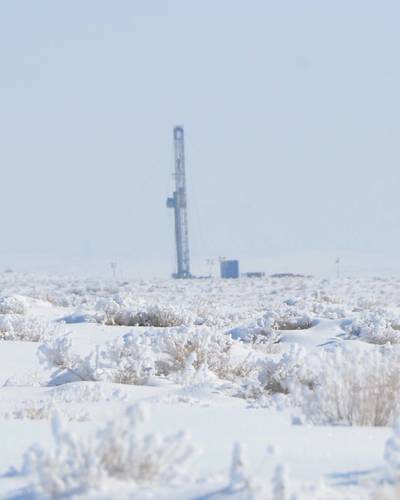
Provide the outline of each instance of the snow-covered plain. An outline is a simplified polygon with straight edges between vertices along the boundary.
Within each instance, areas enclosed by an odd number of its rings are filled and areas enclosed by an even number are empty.
[[[323,280],[310,277],[281,277],[260,279],[123,282],[4,273],[0,275],[0,498],[49,498],[274,499],[400,498],[400,426],[397,421],[400,384],[400,280],[377,278]]]

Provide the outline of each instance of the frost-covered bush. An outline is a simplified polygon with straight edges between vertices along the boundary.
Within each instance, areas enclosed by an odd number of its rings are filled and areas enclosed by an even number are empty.
[[[119,383],[141,385],[146,383],[151,376],[155,375],[155,363],[154,354],[151,349],[151,343],[150,338],[143,334],[129,333],[108,343],[97,350],[95,364],[93,368],[93,379]],[[90,365],[88,361],[88,370]]]
[[[259,381],[243,390],[244,397],[262,402],[261,406],[271,406],[271,401],[264,400],[265,395],[280,393],[289,395],[287,402],[291,401],[292,405],[302,408],[305,417],[309,422],[319,424],[368,425],[374,426],[391,425],[400,410],[400,350],[393,347],[376,347],[371,350],[360,351],[339,346],[330,350],[322,349],[308,353],[303,347],[293,345],[279,360],[266,360],[259,376]]]
[[[314,302],[311,306],[309,312],[313,316],[319,318],[335,320],[344,318],[348,317],[351,313],[351,308],[343,305],[337,304],[333,305],[328,303],[329,304],[324,303]]]
[[[339,348],[331,352],[326,352],[320,359],[320,367],[312,387],[307,387],[303,384],[297,394],[298,400],[307,419],[311,422],[317,424],[336,424],[374,426],[384,426],[392,424],[399,413],[400,389],[400,350],[388,347],[358,352],[350,349]]]
[[[247,408],[256,409],[261,409],[266,408],[271,409],[277,411],[282,411],[287,410],[291,408],[291,403],[290,396],[286,394],[278,393],[270,394],[263,392],[259,392],[257,397],[245,397],[248,401]],[[293,417],[294,420],[295,421],[295,417]]]
[[[366,342],[374,344],[396,344],[400,343],[400,330],[393,328],[394,320],[384,311],[366,312],[359,318],[343,321],[342,327],[350,338],[358,338]]]
[[[284,304],[278,308],[278,317],[275,322],[276,329],[281,330],[302,330],[311,328],[313,325],[313,319],[309,312],[293,307],[288,306]]]
[[[26,314],[26,305],[22,298],[15,296],[5,296],[0,298],[0,314]]]
[[[248,376],[255,370],[255,364],[251,351],[243,351],[244,348],[240,342],[234,340],[229,336],[212,329],[206,328],[197,329],[193,328],[171,329],[163,335],[153,338],[154,349],[162,355],[157,363],[159,373],[165,375],[184,370],[187,366],[188,360],[191,360],[191,366],[196,370],[205,366],[220,379],[232,380]],[[240,351],[235,354],[235,348]]]
[[[25,453],[21,473],[31,478],[33,492],[41,498],[45,497],[56,498],[79,495],[89,491],[103,489],[110,478],[127,482],[135,486],[177,483],[183,479],[187,480],[184,469],[193,452],[193,447],[183,433],[165,437],[144,433],[141,427],[143,413],[138,407],[130,407],[124,416],[109,423],[90,439],[81,439],[71,432],[65,429],[58,415],[53,416],[52,427],[55,448],[50,450],[35,446]]]
[[[157,305],[151,305],[142,310],[135,311],[122,309],[117,313],[113,319],[113,323],[117,325],[155,327],[171,327],[178,326],[189,323],[189,320],[180,312],[173,307],[167,306],[162,306],[155,304]]]
[[[206,371],[221,379],[234,381],[253,375],[257,369],[257,357],[254,350],[224,334],[208,328],[183,327],[179,329],[169,329],[162,334],[153,329],[143,332],[130,332],[98,347],[95,352],[83,357],[75,352],[70,335],[64,335],[49,339],[39,347],[39,356],[48,367],[71,372],[82,380],[93,381],[106,381],[118,383],[143,385],[147,383],[152,376],[167,376],[180,383],[186,378],[197,379],[204,379]],[[192,373],[201,369],[202,375],[196,376]]]
[[[247,342],[252,342],[258,337],[272,338],[275,341],[279,341],[279,336],[276,331],[278,328],[278,313],[275,311],[268,311],[260,317],[254,320],[247,325],[233,328],[227,333],[234,339],[240,339]]]
[[[259,380],[266,392],[271,394],[278,393],[288,394],[295,387],[302,386],[313,387],[318,374],[314,366],[313,357],[305,348],[296,344],[292,344],[288,351],[284,352],[280,359],[276,360],[266,360],[262,370],[259,375]]]
[[[82,380],[91,381],[105,381],[128,384],[145,384],[149,377],[155,374],[155,366],[154,357],[150,347],[150,340],[145,334],[137,334],[133,332],[117,338],[97,348],[96,352],[84,357],[80,356],[74,351],[71,338],[68,334],[51,339],[39,347],[39,355],[41,359],[48,367],[71,372]]]
[[[338,296],[338,294],[333,292],[329,290],[325,287],[318,287],[317,289],[313,291],[311,295],[312,299],[313,299],[320,303],[336,304],[340,304],[344,301]]]
[[[229,482],[228,486],[224,492],[231,498],[242,498],[251,500],[260,498],[266,498],[267,492],[265,486],[261,481],[257,481],[250,473],[248,465],[242,447],[239,443],[236,443],[233,450],[231,463],[229,471]]]
[[[56,369],[60,371],[68,371],[74,374],[78,379],[85,380],[93,380],[93,368],[91,364],[91,357],[87,358],[81,358],[73,349],[71,337],[68,333],[61,335],[47,338],[43,343],[39,345],[38,352],[39,359],[44,365],[50,369]]]
[[[57,335],[59,331],[59,329],[56,325],[31,317],[24,316],[19,314],[0,314],[0,339],[3,340],[24,341],[37,342],[50,336]]]
[[[206,363],[210,369],[220,364],[221,357],[230,352],[233,342],[231,338],[214,330],[204,328],[200,330],[196,329],[191,329],[183,328],[169,330],[164,335],[154,338],[153,342],[156,350],[165,355],[164,361],[159,362],[166,374],[183,369],[187,360],[192,353],[196,353],[196,359],[193,367],[198,368]]]
[[[53,414],[57,411],[66,419],[70,421],[84,421],[89,419],[88,413],[82,409],[74,409],[62,407],[59,406],[54,398],[49,398],[45,400],[33,401],[35,400],[28,401],[24,401],[21,406],[16,406],[10,411],[4,412],[4,418],[12,420],[12,419],[33,420],[47,420],[51,418]]]
[[[150,304],[138,306],[134,306],[121,300],[117,302],[116,300],[112,299],[107,300],[103,299],[96,304],[97,313],[95,316],[96,321],[99,322],[112,325],[127,326],[162,327],[172,327],[191,323],[192,319],[180,309],[171,305],[157,304]]]
[[[83,322],[122,326],[159,327],[172,327],[187,324],[192,324],[194,321],[193,317],[188,313],[171,305],[163,305],[157,304],[143,305],[139,307],[116,302],[113,298],[108,300],[103,299],[96,303],[96,311],[92,312],[85,311],[80,309],[73,313],[63,317],[60,320],[66,323],[78,323]]]
[[[270,338],[275,342],[279,342],[280,335],[276,330],[298,330],[311,328],[313,323],[311,317],[308,313],[288,304],[284,303],[276,308],[267,311],[260,317],[253,320],[246,326],[235,327],[228,332],[234,339],[241,339],[245,341],[253,341],[258,337],[265,337]]]
[[[96,403],[100,401],[106,402],[119,401],[126,401],[127,395],[124,390],[100,383],[89,382],[87,383],[79,381],[80,382],[73,382],[51,388],[50,393],[50,397],[54,402],[63,404],[80,403]]]
[[[290,396],[285,402],[301,408],[306,419],[312,423],[321,424],[368,425],[374,426],[391,425],[400,410],[400,350],[390,347],[359,351],[340,347],[330,350],[322,349],[310,352],[299,346],[294,345],[277,360],[268,360],[264,362],[257,381],[253,381],[246,387],[242,388],[242,397],[253,400],[256,406],[273,406],[273,402],[268,395],[282,393]]]
[[[222,330],[229,328],[234,324],[239,324],[247,320],[251,317],[251,311],[237,307],[233,309],[225,307],[221,307],[221,295],[204,298],[205,297],[196,297],[196,300],[188,304],[187,309],[189,309],[193,317],[192,323]]]
[[[293,480],[290,475],[287,466],[278,462],[273,447],[266,447],[266,459],[272,460],[272,475],[269,477],[261,477],[251,473],[243,449],[240,444],[236,444],[233,450],[230,468],[228,475],[228,483],[227,487],[212,494],[206,495],[209,500],[219,500],[223,498],[228,498],[234,500],[336,500],[344,499],[342,491],[337,491],[325,485],[323,481],[307,483]]]
[[[282,352],[282,344],[280,343],[281,337],[280,333],[276,332],[272,332],[269,336],[263,335],[254,337],[251,343],[251,348],[263,354],[276,354]]]
[[[317,290],[312,293],[302,298],[287,299],[284,304],[288,306],[286,314],[289,316],[288,328],[283,327],[280,329],[296,329],[291,327],[291,323],[290,316],[295,317],[302,318],[303,324],[307,325],[308,321],[308,328],[312,326],[314,318],[329,319],[334,320],[344,318],[349,316],[352,308],[342,302],[344,300],[335,295],[330,294],[320,290]]]

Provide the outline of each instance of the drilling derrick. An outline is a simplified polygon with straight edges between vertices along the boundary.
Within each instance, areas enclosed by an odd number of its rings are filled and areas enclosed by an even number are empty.
[[[188,233],[187,199],[185,173],[184,140],[184,128],[178,125],[174,130],[175,174],[175,190],[172,197],[167,199],[167,208],[174,208],[175,228],[176,256],[177,260],[177,271],[173,275],[174,278],[185,279],[191,277],[190,270],[189,244]]]

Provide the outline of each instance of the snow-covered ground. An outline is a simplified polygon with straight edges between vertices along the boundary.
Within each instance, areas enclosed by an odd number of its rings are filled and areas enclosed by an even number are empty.
[[[268,499],[400,498],[400,428],[396,423],[400,390],[400,280],[378,278],[323,280],[307,277],[287,277],[258,279],[119,282],[7,273],[0,274],[0,498],[62,498]]]

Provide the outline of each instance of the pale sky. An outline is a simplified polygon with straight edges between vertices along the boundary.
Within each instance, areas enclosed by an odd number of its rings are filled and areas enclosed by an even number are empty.
[[[399,1],[353,0],[318,1],[214,0],[125,0],[4,0],[0,2],[0,126],[1,208],[0,269],[101,272],[109,273],[108,262],[119,261],[121,274],[138,277],[167,276],[174,270],[173,213],[164,206],[172,190],[173,153],[172,130],[177,123],[185,126],[192,268],[193,274],[206,272],[205,259],[220,256],[240,259],[242,270],[333,273],[335,256],[341,255],[345,272],[400,271],[399,202],[400,167],[400,5]]]

